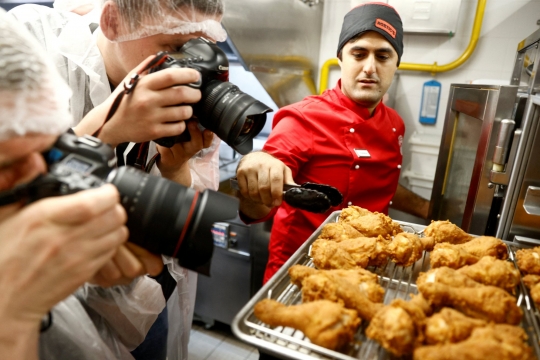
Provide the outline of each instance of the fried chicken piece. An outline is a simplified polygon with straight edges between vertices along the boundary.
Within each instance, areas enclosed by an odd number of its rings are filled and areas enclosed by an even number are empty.
[[[436,245],[430,255],[430,262],[432,268],[447,266],[455,269],[460,268],[466,265],[471,265],[477,263],[483,256],[493,256],[504,261],[508,256],[508,252],[506,244],[501,240],[494,237],[485,236],[481,236],[462,244],[455,245],[446,243],[440,243]]]
[[[337,283],[333,279],[339,278],[344,280],[349,284],[358,288],[360,292],[372,302],[382,302],[384,297],[384,290],[379,284],[377,275],[360,268],[348,270],[319,270],[305,266],[299,265],[293,265],[288,271],[292,282],[302,288],[303,300],[305,302],[321,299],[326,299],[336,301],[335,298],[330,298],[329,294],[336,294],[335,287]],[[326,279],[330,280],[328,286],[323,285],[328,282]]]
[[[273,327],[278,326],[285,326],[300,330],[309,338],[312,343],[329,349],[336,350],[342,349],[352,341],[361,321],[358,317],[355,311],[346,309],[340,304],[325,300],[321,300],[298,305],[287,306],[271,299],[265,299],[255,304],[254,311],[255,316],[263,322]]]
[[[330,267],[330,260],[325,258],[332,258],[332,264],[338,264],[344,262],[349,266],[350,259],[346,258],[341,261],[335,257],[342,256],[343,252],[334,249],[338,248],[348,253],[356,265],[364,268],[367,266],[381,266],[387,263],[388,259],[387,242],[382,236],[374,238],[369,238],[365,237],[353,238],[338,242],[318,238],[312,245],[312,249],[311,254],[314,262],[319,269],[331,269],[340,268],[349,269],[352,267]],[[365,263],[367,257],[367,265]],[[317,262],[323,265],[320,266]]]
[[[497,259],[491,256],[486,256],[481,258],[478,262],[472,265],[465,266],[457,270],[457,272],[463,274],[476,281],[485,285],[489,285],[496,286],[505,290],[512,294],[515,294],[515,289],[520,281],[520,273],[511,262]]]
[[[431,251],[436,244],[444,242],[452,244],[462,244],[467,242],[473,239],[474,237],[464,231],[456,225],[448,221],[432,221],[424,230],[424,235],[430,239],[426,239],[426,245],[430,245],[424,250]]]
[[[430,309],[425,299],[420,294],[408,302],[402,299],[396,299],[389,305],[384,307],[376,313],[366,330],[366,336],[377,341],[386,349],[396,356],[400,356],[412,353],[414,348],[421,345],[423,341],[423,325],[426,317],[426,313],[430,314]]]
[[[330,223],[325,225],[324,225],[319,236],[319,238],[337,241],[337,242],[351,238],[355,238],[365,236],[349,224],[345,223]]]
[[[536,247],[529,249],[523,249],[516,251],[516,260],[518,268],[525,274],[529,274],[540,275],[540,247]]]
[[[540,275],[534,275],[530,274],[523,277],[524,286],[525,285],[531,291],[529,291],[532,299],[538,308],[540,305]]]
[[[449,308],[443,308],[441,311],[426,319],[424,332],[425,336],[425,343],[431,345],[449,343],[455,343],[467,339],[475,328],[488,326],[488,322],[486,321],[469,317],[456,310]]]
[[[416,282],[417,286],[420,286],[427,283],[437,283],[442,284],[453,287],[460,288],[466,287],[471,288],[476,288],[484,286],[481,283],[477,282],[465,275],[453,269],[446,267],[441,267],[439,268],[432,269],[426,272],[420,273]]]
[[[425,238],[420,238],[415,234],[402,232],[396,235],[388,246],[388,252],[391,259],[396,264],[407,267],[413,264],[421,258],[426,247],[425,242]]]
[[[523,315],[522,310],[517,306],[515,298],[507,292],[499,288],[492,286],[481,285],[480,287],[454,287],[438,282],[426,282],[418,283],[418,288],[422,295],[434,306],[449,306],[454,308],[469,316],[488,321],[493,321],[497,323],[519,324]]]
[[[335,241],[320,239],[316,239],[311,246],[311,256],[315,265],[320,269],[353,269],[358,267],[363,268],[368,267],[369,259],[367,255],[363,253],[358,253],[353,255],[349,253]]]
[[[457,359],[466,360],[482,360],[486,359],[509,360],[525,360],[534,359],[532,350],[526,342],[527,337],[523,329],[517,326],[503,325],[488,325],[488,326],[473,329],[471,336],[465,340],[454,344],[436,345],[428,346],[417,348],[414,352],[414,360],[453,360]]]
[[[384,238],[390,239],[393,236],[403,231],[397,222],[393,222],[391,218],[379,212],[370,212],[369,210],[356,206],[350,206],[342,210],[340,215],[339,222],[348,224],[367,237],[376,237],[380,235]]]

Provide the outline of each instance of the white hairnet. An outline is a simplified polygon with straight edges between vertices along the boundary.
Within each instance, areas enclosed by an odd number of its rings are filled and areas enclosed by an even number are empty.
[[[118,36],[111,41],[120,42],[138,39],[158,34],[187,34],[201,32],[207,37],[215,41],[224,41],[227,35],[220,23],[223,12],[223,4],[221,0],[101,0],[101,6],[110,1],[115,3],[121,20],[109,19],[112,24],[118,25],[117,32]],[[106,16],[115,16],[115,12],[102,12],[102,22]]]
[[[52,134],[59,134],[66,130],[72,124],[72,118],[69,111],[69,99],[71,95],[71,90],[61,78],[52,64],[47,61],[45,53],[24,27],[0,8],[0,140],[4,140],[29,133]]]

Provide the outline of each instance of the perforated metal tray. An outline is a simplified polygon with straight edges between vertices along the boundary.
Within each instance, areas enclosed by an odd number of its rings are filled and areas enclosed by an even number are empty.
[[[318,237],[324,225],[338,220],[340,212],[336,210],[325,221],[274,276],[257,293],[242,309],[235,317],[231,326],[234,334],[242,340],[278,357],[285,359],[339,359],[343,360],[370,359],[396,359],[376,342],[365,337],[365,321],[356,334],[354,344],[347,353],[336,352],[313,344],[304,335],[301,331],[286,327],[280,327],[272,328],[258,320],[253,313],[253,309],[256,303],[265,298],[271,298],[288,305],[301,304],[301,290],[290,282],[288,271],[290,267],[297,264],[301,265],[314,266],[309,255],[311,245]],[[423,257],[410,267],[396,266],[391,260],[383,267],[369,267],[368,269],[379,276],[380,284],[385,290],[384,304],[388,304],[396,298],[408,299],[410,294],[418,293],[415,283],[419,273],[430,269],[429,253],[424,252]],[[522,283],[516,290],[516,303],[524,310],[524,315],[521,325],[526,331],[529,336],[529,342],[535,351],[536,357],[540,359],[540,314],[534,305],[527,290]],[[421,237],[425,226],[411,223],[397,221],[402,227],[404,231],[418,233]],[[515,262],[515,251],[528,246],[519,243],[505,242],[508,246],[509,252],[509,261]]]

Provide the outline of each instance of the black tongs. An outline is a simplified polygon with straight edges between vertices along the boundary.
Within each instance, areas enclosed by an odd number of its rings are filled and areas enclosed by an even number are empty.
[[[315,213],[323,213],[329,210],[331,206],[336,206],[342,203],[343,197],[338,189],[329,185],[307,182],[300,185],[284,184],[283,200],[291,206],[296,208]],[[239,190],[238,182],[236,178],[232,178],[230,181],[231,187],[234,189]]]

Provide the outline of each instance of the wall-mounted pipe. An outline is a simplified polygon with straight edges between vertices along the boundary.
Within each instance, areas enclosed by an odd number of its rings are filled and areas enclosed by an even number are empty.
[[[423,71],[433,73],[446,72],[454,69],[460,66],[471,56],[475,49],[479,39],[487,0],[478,0],[474,22],[472,31],[470,41],[468,46],[460,57],[452,62],[444,65],[437,65],[437,62],[430,64],[400,63],[399,70],[416,71]],[[331,67],[339,66],[338,60],[337,58],[333,58],[326,61],[321,68],[319,87],[319,93],[323,92],[327,89],[328,85],[329,72]]]

